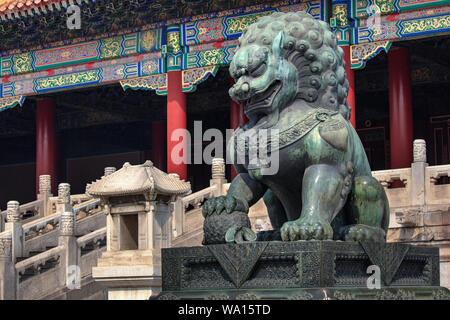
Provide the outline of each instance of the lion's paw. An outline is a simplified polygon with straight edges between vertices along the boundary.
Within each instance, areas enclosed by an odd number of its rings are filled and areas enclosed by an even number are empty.
[[[344,237],[345,241],[351,241],[372,242],[384,242],[386,237],[385,231],[380,228],[373,227],[367,225],[358,224],[352,225],[347,227],[347,229],[344,233]]]
[[[232,196],[221,196],[215,197],[209,199],[205,201],[202,207],[202,213],[204,217],[210,216],[211,214],[216,214],[220,215],[224,210],[228,213],[235,212],[233,211],[238,211],[247,213],[249,207],[247,203],[243,200],[237,199]]]
[[[323,240],[332,239],[333,235],[333,231],[331,225],[327,222],[319,218],[313,217],[308,217],[306,218],[300,218],[296,220],[292,221],[285,222],[281,229],[281,237],[283,241],[308,240]]]

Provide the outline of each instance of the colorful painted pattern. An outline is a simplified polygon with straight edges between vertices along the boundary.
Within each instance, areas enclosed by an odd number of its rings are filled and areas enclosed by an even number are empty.
[[[38,79],[34,80],[34,90],[38,93],[63,89],[70,87],[77,87],[83,85],[88,85],[102,82],[101,81],[101,70],[90,70],[92,71],[87,71],[69,74]]]
[[[22,106],[25,99],[25,96],[11,96],[13,97],[0,98],[0,112],[10,108],[12,108],[18,105]]]
[[[41,70],[45,70],[62,66],[106,59],[116,58],[141,53],[160,50],[162,46],[161,40],[162,30],[156,29],[133,34],[100,40],[74,45],[36,51],[9,56],[0,58],[0,76],[26,73]]]
[[[159,74],[145,77],[141,77],[130,79],[119,81],[124,91],[129,88],[133,90],[155,90],[158,95],[167,95],[168,80],[166,72],[163,74]]]
[[[276,7],[260,11],[256,10],[252,12],[247,12],[235,15],[206,20],[195,21],[188,23],[181,24],[181,43],[184,47],[202,43],[222,41],[239,37],[244,29],[249,25],[255,22],[259,17],[271,14],[278,11],[283,12],[305,11],[311,14],[317,19],[325,20],[324,9],[324,5],[321,0],[312,0],[288,6]]]
[[[449,4],[449,0],[352,0],[351,3],[350,17],[356,19],[364,19],[368,17],[370,12],[369,7],[376,5],[380,8],[380,11],[382,15],[404,12],[404,11],[413,10],[424,8],[428,8],[443,5]]]
[[[150,53],[113,60],[101,61],[74,66],[65,67],[52,70],[14,76],[3,78],[0,87],[0,97],[20,95],[35,95],[43,92],[56,91],[69,88],[95,84],[102,84],[120,81],[123,79],[162,73],[165,69],[165,60],[157,57],[156,53]]]
[[[392,40],[403,39],[415,36],[424,36],[430,34],[450,31],[450,6],[428,9],[424,9],[387,16],[382,18],[377,25],[371,25],[366,21],[361,21],[361,27],[354,28],[352,31],[352,43],[357,44],[385,40]]]
[[[349,25],[348,14],[348,5],[347,0],[334,0],[332,4],[332,17],[330,21],[330,26],[333,27],[340,27]]]
[[[342,27],[332,28],[332,30],[336,37],[339,45],[343,46],[344,45],[350,45],[351,43],[351,29],[349,26],[346,26]]]
[[[183,70],[182,75],[182,92],[192,92],[196,90],[198,84],[206,80],[210,75],[215,76],[220,66],[207,66],[209,67],[197,68],[193,69]]]
[[[220,65],[229,65],[236,50],[236,46],[231,47],[220,48],[202,51],[184,54],[183,59],[183,70],[187,69],[198,68],[207,66]]]
[[[352,45],[350,49],[351,61],[351,69],[359,69],[364,68],[367,61],[374,57],[383,50],[387,53],[392,43],[389,41],[383,41],[379,42],[376,42],[358,45]]]

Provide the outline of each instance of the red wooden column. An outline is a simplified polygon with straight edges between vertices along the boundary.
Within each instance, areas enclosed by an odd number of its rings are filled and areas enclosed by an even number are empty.
[[[351,108],[351,114],[350,121],[354,128],[356,128],[355,102],[354,78],[354,72],[351,68],[350,53],[350,46],[341,46],[341,47],[344,51],[344,58],[346,65],[345,70],[346,68],[346,75],[349,82],[349,89],[348,94],[347,101]]]
[[[230,98],[230,128],[232,129],[236,129],[239,125],[243,125],[248,122],[248,119],[244,113],[244,109],[245,103],[238,103],[234,101],[234,100]],[[235,167],[231,165],[231,179],[235,179],[234,178],[237,174],[234,168]],[[234,86],[234,79],[230,77],[230,86]]]
[[[409,49],[405,48],[392,48],[388,54],[389,84],[390,125],[390,137],[391,169],[411,167],[412,159],[413,135],[412,113],[411,92],[410,63],[410,58]]]
[[[162,171],[166,171],[166,155],[167,149],[166,142],[167,140],[166,122],[162,121],[153,121],[152,124],[152,146],[151,159],[154,165]]]
[[[186,180],[187,176],[187,164],[185,151],[187,150],[186,137],[186,95],[182,91],[182,71],[169,71],[168,74],[167,113],[167,173],[175,173],[179,175],[181,179]],[[172,134],[177,129],[184,129],[184,135],[182,135],[177,139],[171,140]],[[173,158],[172,155],[174,149],[176,149],[174,153],[177,158],[183,157],[185,160],[178,164],[179,159]]]
[[[46,98],[42,99],[38,99],[36,109],[36,194],[39,190],[39,175],[51,175],[52,181],[52,193],[56,194],[57,191],[56,184],[57,177],[56,176],[57,171],[56,168],[56,144],[55,121],[55,103],[53,99]]]

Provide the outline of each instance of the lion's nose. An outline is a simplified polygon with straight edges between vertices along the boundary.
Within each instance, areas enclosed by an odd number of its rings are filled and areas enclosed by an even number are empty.
[[[250,88],[248,83],[246,82],[241,85],[241,89],[243,93],[248,93],[248,92]]]
[[[241,84],[236,84],[229,89],[229,93],[232,98],[236,101],[241,101],[241,102],[246,100],[249,98],[250,90],[250,84],[247,82],[245,82]]]

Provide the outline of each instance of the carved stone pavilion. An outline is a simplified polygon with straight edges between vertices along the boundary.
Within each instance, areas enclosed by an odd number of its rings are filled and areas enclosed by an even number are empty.
[[[97,266],[92,270],[93,278],[107,287],[108,299],[142,299],[158,292],[161,285],[161,265],[160,248],[172,247],[172,206],[177,197],[190,193],[190,184],[180,180],[177,176],[169,175],[154,167],[151,161],[147,161],[143,164],[133,166],[127,163],[119,170],[89,185],[88,194],[100,199],[104,203],[107,216],[106,230],[107,234],[107,249],[98,260]]]
[[[88,192],[93,181],[109,175],[126,162],[136,165],[150,158],[154,166],[191,184],[191,194],[172,198],[172,246],[196,246],[201,244],[203,219],[199,208],[205,200],[225,193],[235,173],[230,165],[212,164],[215,174],[210,174],[210,164],[175,163],[170,156],[180,141],[169,141],[176,129],[187,129],[193,137],[194,121],[202,121],[203,130],[216,127],[221,133],[247,123],[243,105],[230,100],[228,92],[234,81],[229,74],[229,67],[242,31],[258,18],[272,13],[305,11],[316,19],[328,23],[345,53],[346,73],[350,86],[347,100],[352,110],[351,121],[361,139],[375,177],[383,186],[390,202],[390,223],[387,241],[440,247],[441,285],[450,287],[450,116],[448,105],[450,98],[450,6],[447,0],[293,0],[283,1],[261,0],[164,0],[0,0],[0,178],[0,279],[3,285],[0,299],[106,299],[107,288],[92,278],[92,269],[107,247],[107,205]],[[258,202],[250,210],[250,219],[255,231],[271,228],[264,202]],[[67,29],[68,8],[71,4],[80,7],[81,29]],[[80,289],[68,289],[67,278],[73,272],[70,265],[79,267]]]

